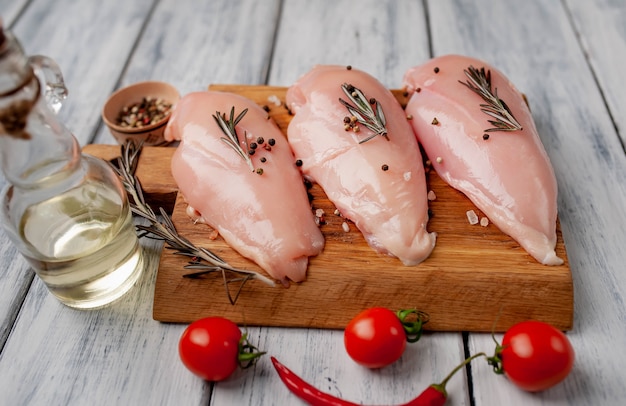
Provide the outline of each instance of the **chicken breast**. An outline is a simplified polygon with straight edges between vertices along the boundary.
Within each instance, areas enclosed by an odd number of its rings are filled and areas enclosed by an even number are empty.
[[[374,78],[359,70],[338,66],[316,66],[288,89],[286,96],[287,105],[295,115],[288,126],[288,139],[297,158],[301,160],[304,175],[321,186],[330,200],[344,216],[354,222],[372,248],[379,252],[397,257],[406,265],[416,265],[429,256],[435,245],[435,233],[427,233],[428,208],[424,169],[419,148],[402,108],[390,91]],[[340,99],[354,107],[354,103],[342,89],[344,83],[351,94],[360,90],[373,112],[377,112],[376,103],[369,103],[373,97],[381,107],[387,127],[383,130],[371,129],[359,122],[348,121],[352,114]]]
[[[464,56],[449,55],[432,59],[426,63],[408,70],[404,77],[404,84],[411,96],[405,111],[413,117],[411,124],[417,137],[440,177],[453,187],[464,193],[499,229],[513,238],[541,264],[558,265],[564,261],[556,255],[557,184],[552,166],[537,132],[532,116],[523,96],[502,73],[485,62]]]
[[[254,261],[270,275],[287,286],[290,281],[299,282],[305,279],[309,257],[317,255],[323,250],[324,238],[316,225],[301,174],[295,164],[295,159],[284,135],[263,109],[250,100],[234,94],[208,91],[191,93],[185,96],[177,103],[165,131],[167,141],[181,140],[172,160],[171,169],[180,191],[192,209],[198,212],[202,220],[218,231],[227,243],[242,255]],[[227,122],[234,107],[234,119],[247,108],[247,112],[235,126],[243,156],[225,141],[226,136],[213,116],[223,116]],[[253,142],[257,144],[253,155],[248,154]]]

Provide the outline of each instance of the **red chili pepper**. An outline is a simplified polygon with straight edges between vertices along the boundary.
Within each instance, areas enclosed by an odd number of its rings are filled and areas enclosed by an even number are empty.
[[[443,406],[447,399],[447,393],[444,387],[439,384],[433,384],[424,390],[419,396],[401,406]]]
[[[359,406],[358,404],[348,401],[342,399],[321,391],[308,383],[294,373],[278,361],[274,356],[270,358],[281,379],[292,393],[313,406]],[[425,390],[416,398],[401,406],[443,406],[448,398],[444,387],[439,384],[435,384],[430,386]]]
[[[271,360],[281,379],[292,393],[313,406],[358,406],[358,404],[348,401],[342,399],[321,391],[308,383],[294,373],[272,356]],[[427,387],[418,397],[400,406],[443,406],[447,400],[447,393],[445,387],[450,378],[474,359],[480,356],[487,356],[483,353],[479,353],[469,357],[456,367],[438,384],[433,384]]]
[[[346,401],[319,390],[308,383],[294,373],[278,361],[275,357],[271,357],[271,360],[280,378],[290,391],[313,406],[359,406],[355,403]]]

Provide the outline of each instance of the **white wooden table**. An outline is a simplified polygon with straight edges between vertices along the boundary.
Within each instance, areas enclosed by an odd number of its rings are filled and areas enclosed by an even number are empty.
[[[622,405],[626,396],[626,133],[626,1],[614,0],[519,0],[495,1],[449,0],[400,1],[220,0],[204,1],[180,0],[0,0],[0,14],[30,54],[46,54],[59,62],[71,94],[60,114],[82,144],[115,142],[100,120],[100,109],[109,94],[121,85],[148,79],[169,81],[184,94],[212,83],[265,84],[287,86],[316,63],[349,64],[372,73],[390,88],[399,88],[404,70],[437,55],[456,52],[488,60],[507,74],[529,98],[538,129],[554,166],[559,186],[559,211],[575,287],[575,321],[569,336],[577,353],[576,367],[564,383],[535,396],[518,390],[503,377],[495,376],[485,362],[474,362],[470,371],[456,375],[448,386],[451,405]],[[268,357],[225,382],[213,385],[196,378],[178,361],[177,344],[185,325],[160,323],[152,319],[152,298],[161,244],[143,241],[150,253],[147,271],[132,292],[109,307],[89,312],[71,310],[56,302],[4,235],[0,236],[0,405],[278,405],[301,404],[278,380]],[[249,328],[251,340],[319,388],[351,400],[377,404],[399,403],[412,398],[430,383],[439,381],[470,352],[493,352],[493,342],[489,334],[429,333],[394,365],[379,371],[363,370],[347,358],[341,331],[269,328]]]

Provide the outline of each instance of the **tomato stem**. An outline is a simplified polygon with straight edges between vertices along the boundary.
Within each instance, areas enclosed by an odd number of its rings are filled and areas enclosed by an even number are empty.
[[[423,332],[423,327],[429,320],[429,316],[427,313],[414,309],[402,309],[395,312],[400,321],[405,331],[407,342],[412,343],[416,342],[420,339]]]
[[[248,368],[254,365],[260,357],[267,353],[264,351],[258,351],[258,348],[253,345],[248,341],[248,337],[247,333],[243,333],[239,342],[238,360],[240,368],[244,369]]]

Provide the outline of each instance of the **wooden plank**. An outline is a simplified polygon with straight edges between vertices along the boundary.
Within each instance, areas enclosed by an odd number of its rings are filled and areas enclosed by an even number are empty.
[[[271,59],[272,43],[279,11],[279,1],[246,1],[242,2],[222,1],[200,2],[193,6],[169,0],[160,3],[129,62],[128,67],[118,87],[149,79],[168,82],[176,88],[181,95],[206,88],[206,84],[213,82],[255,84],[264,83]],[[106,126],[101,126],[93,143],[100,144],[116,144]]]
[[[350,65],[372,74],[388,88],[400,88],[404,71],[417,62],[429,58],[429,41],[427,33],[427,23],[422,1],[388,1],[372,0],[362,1],[356,6],[352,0],[335,0],[325,3],[322,8],[318,3],[304,0],[293,0],[285,2],[271,67],[268,84],[272,85],[289,86],[316,64],[327,64]],[[242,83],[240,82],[219,82],[223,83]]]
[[[583,48],[585,55],[599,86],[617,130],[617,134],[621,139],[622,149],[626,144],[626,95],[621,87],[614,84],[623,82],[623,68],[626,64],[626,32],[624,28],[626,23],[626,2],[605,0],[581,1],[567,0],[566,4],[573,21],[574,27],[580,39],[580,44]]]
[[[2,10],[2,14],[0,15],[0,19],[2,20],[4,27],[11,27],[13,23],[18,16],[21,11],[27,6],[29,0],[0,0],[0,10]]]
[[[589,44],[587,36],[578,40],[562,2],[522,1],[491,2],[489,7],[476,7],[471,2],[443,1],[430,3],[433,48],[436,54],[463,53],[486,59],[501,69],[528,95],[538,129],[555,170],[559,187],[559,210],[563,233],[567,245],[575,292],[574,324],[569,336],[578,355],[573,373],[558,387],[539,394],[528,394],[498,380],[486,363],[477,362],[471,367],[476,405],[508,404],[521,405],[545,403],[578,404],[622,404],[626,394],[623,366],[626,360],[623,353],[616,353],[598,363],[598,356],[608,348],[621,347],[626,340],[626,324],[620,321],[625,319],[626,275],[623,271],[626,215],[626,158],[596,81],[589,70],[580,43]],[[493,341],[490,335],[470,334],[470,352],[493,352]],[[611,8],[596,8],[595,2],[578,2],[579,13],[606,13],[605,21],[612,21]],[[612,61],[620,61],[626,57],[620,47],[604,50],[610,53]],[[619,89],[624,87],[624,75],[617,75],[609,86]],[[603,32],[601,18],[593,22],[594,29]],[[516,16],[513,21],[502,16]]]
[[[429,230],[438,233],[437,246],[429,259],[416,267],[404,267],[398,260],[377,254],[369,247],[358,230],[352,224],[350,233],[342,230],[343,217],[333,215],[334,208],[318,185],[311,189],[314,210],[320,208],[326,212],[327,223],[321,227],[326,240],[325,252],[310,261],[307,281],[284,289],[253,283],[246,285],[236,305],[232,307],[224,294],[221,276],[198,279],[181,278],[186,259],[167,250],[163,250],[155,292],[154,317],[158,320],[172,322],[188,322],[211,315],[221,315],[245,325],[332,328],[342,328],[358,311],[374,305],[398,309],[416,307],[431,314],[428,329],[454,331],[490,331],[497,319],[496,330],[502,330],[519,320],[535,318],[547,321],[563,329],[571,329],[573,301],[572,284],[565,249],[559,228],[557,254],[566,260],[563,266],[547,267],[537,263],[515,242],[492,225],[487,227],[469,224],[465,214],[467,210],[476,209],[463,195],[446,185],[433,171],[428,174],[429,189],[435,192],[437,199],[429,205],[434,215],[429,224]],[[260,268],[234,251],[220,238],[212,241],[211,228],[191,222],[185,212],[187,206],[179,195],[172,218],[180,234],[199,245],[211,249],[233,266],[263,272]],[[171,177],[162,175],[169,171],[171,147],[159,151],[145,150],[149,156],[142,157],[140,179],[149,192],[158,187],[171,188]],[[244,95],[262,105],[273,95],[284,101],[285,87],[211,86],[215,90],[228,91]],[[269,112],[285,134],[290,117],[285,106],[271,106]],[[334,297],[334,305],[330,310],[323,302],[317,301],[318,297]],[[395,91],[399,101],[404,101],[402,92]],[[154,159],[157,154],[165,159]]]

